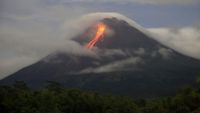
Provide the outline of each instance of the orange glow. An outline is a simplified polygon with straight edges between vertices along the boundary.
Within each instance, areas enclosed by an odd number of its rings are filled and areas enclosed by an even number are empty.
[[[86,46],[86,48],[90,49],[93,48],[98,41],[103,38],[103,35],[106,29],[106,25],[102,23],[99,23],[97,26],[97,31],[95,35],[92,39]]]

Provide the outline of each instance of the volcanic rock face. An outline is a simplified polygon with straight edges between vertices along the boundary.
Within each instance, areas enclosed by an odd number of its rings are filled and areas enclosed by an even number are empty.
[[[104,93],[112,93],[120,95],[124,95],[144,97],[149,97],[169,95],[173,94],[177,88],[181,87],[185,85],[194,85],[194,79],[200,72],[200,61],[194,59],[180,54],[172,49],[165,46],[161,44],[152,38],[146,35],[135,27],[131,26],[125,21],[114,18],[106,18],[101,21],[114,31],[113,36],[107,36],[105,35],[101,41],[97,42],[96,47],[94,50],[98,57],[77,55],[66,53],[60,52],[56,52],[50,55],[38,62],[34,64],[22,69],[15,73],[0,81],[1,84],[8,84],[13,82],[17,80],[22,80],[26,82],[31,86],[35,88],[42,87],[46,81],[56,81],[62,84],[67,87],[75,87],[89,90],[93,90]],[[80,39],[78,36],[73,39],[80,43],[84,46],[88,42],[88,38]]]

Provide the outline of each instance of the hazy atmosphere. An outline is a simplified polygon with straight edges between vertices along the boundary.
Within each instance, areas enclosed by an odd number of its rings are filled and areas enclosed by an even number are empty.
[[[155,39],[181,53],[200,60],[200,6],[200,0],[98,0],[100,1],[92,0],[1,0],[0,3],[0,79],[7,76],[12,73],[39,60],[49,54],[57,50],[65,51],[76,54],[87,55],[94,54],[90,51],[83,48],[77,43],[70,39],[82,32],[90,25],[92,21],[95,21],[103,17],[116,17],[127,21],[137,25],[142,28],[143,32],[149,32]]]

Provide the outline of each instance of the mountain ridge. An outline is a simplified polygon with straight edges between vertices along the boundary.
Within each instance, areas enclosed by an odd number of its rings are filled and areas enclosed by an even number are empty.
[[[22,80],[26,82],[31,86],[35,88],[41,88],[45,83],[45,81],[55,81],[59,82],[65,86],[97,91],[103,93],[112,93],[120,95],[124,95],[142,97],[150,97],[171,95],[175,93],[176,89],[186,85],[195,85],[194,79],[200,72],[200,61],[187,56],[185,56],[160,43],[126,22],[115,18],[106,18],[101,20],[115,32],[112,36],[104,36],[103,40],[99,41],[91,51],[94,51],[98,57],[88,56],[84,56],[60,52],[50,55],[36,63],[24,68],[0,81],[0,84],[5,84],[12,83],[17,80]],[[88,36],[81,40],[78,36],[73,39],[83,45],[88,41],[89,36]]]

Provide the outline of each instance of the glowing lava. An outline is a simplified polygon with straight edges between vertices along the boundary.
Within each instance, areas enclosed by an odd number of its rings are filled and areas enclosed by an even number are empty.
[[[92,39],[86,46],[86,48],[90,49],[93,48],[98,41],[103,38],[103,34],[104,34],[106,29],[106,25],[102,23],[98,23],[97,26],[97,31],[95,35]]]

